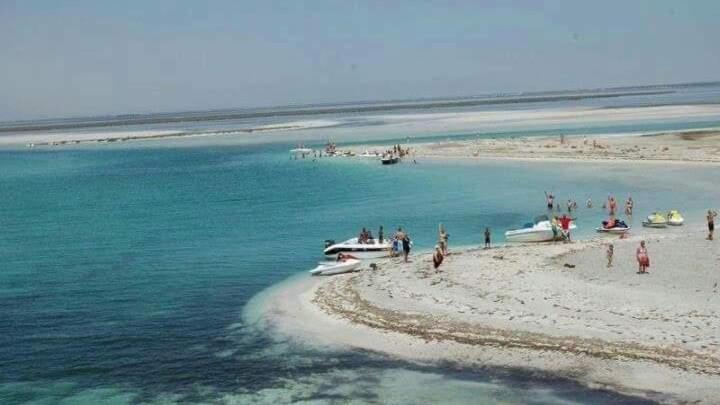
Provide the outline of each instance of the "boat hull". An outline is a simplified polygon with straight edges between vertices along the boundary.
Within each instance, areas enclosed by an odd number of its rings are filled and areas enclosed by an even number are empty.
[[[546,230],[539,230],[535,231],[529,231],[525,232],[519,231],[512,231],[506,232],[505,237],[508,242],[541,242],[552,241],[554,237],[552,230],[548,231]]]
[[[649,222],[645,221],[642,223],[644,227],[653,228],[666,228],[668,224],[669,223],[661,223]]]
[[[321,263],[315,268],[309,271],[311,275],[332,275],[345,273],[356,270],[360,265],[362,261],[355,259],[350,259],[343,262],[333,262]]]
[[[613,228],[609,229],[603,228],[596,228],[596,231],[600,233],[618,234],[622,234],[629,231],[632,228],[628,227],[626,228]]]
[[[351,239],[344,242],[331,245],[324,249],[324,255],[328,258],[336,258],[341,253],[350,255],[359,259],[371,259],[389,257],[391,253],[392,246],[390,242],[362,244],[357,243],[357,239]]]

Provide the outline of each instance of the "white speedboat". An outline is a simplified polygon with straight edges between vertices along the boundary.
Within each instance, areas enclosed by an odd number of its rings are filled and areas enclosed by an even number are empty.
[[[549,219],[546,215],[542,215],[535,218],[533,223],[524,224],[523,228],[510,230],[505,233],[505,237],[508,242],[539,242],[552,241],[556,235],[553,232],[552,225]],[[576,225],[571,222],[570,226],[570,230],[576,229]],[[556,230],[559,236],[561,230],[560,225],[558,224]]]
[[[308,155],[313,153],[313,149],[301,147],[301,148],[292,149],[291,148],[290,153],[295,154],[303,154]]]
[[[346,260],[335,262],[320,262],[317,267],[309,271],[311,275],[332,275],[344,273],[352,271],[357,269],[360,265],[361,261],[357,259],[344,259]]]
[[[360,259],[368,259],[386,257],[390,256],[393,241],[386,239],[381,243],[376,239],[371,239],[369,243],[358,243],[358,238],[353,238],[340,243],[336,243],[332,240],[326,240],[325,243],[324,256],[335,258],[339,253],[349,254]]]

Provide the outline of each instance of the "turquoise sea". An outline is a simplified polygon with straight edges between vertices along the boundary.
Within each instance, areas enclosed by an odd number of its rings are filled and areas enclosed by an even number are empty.
[[[716,169],[695,165],[493,162],[467,163],[431,161],[383,167],[377,161],[335,158],[291,161],[286,152],[296,144],[295,136],[268,136],[265,142],[224,137],[55,148],[0,149],[0,403],[76,404],[157,402],[250,403],[347,403],[641,403],[638,398],[582,387],[571,381],[518,369],[465,369],[452,364],[416,365],[368,352],[309,349],[292,341],[281,341],[243,321],[242,310],[253,296],[289,277],[304,273],[320,259],[323,240],[353,237],[361,227],[406,227],[419,250],[432,248],[440,221],[450,232],[451,247],[479,244],[484,226],[491,227],[494,239],[501,244],[503,232],[543,212],[545,190],[553,190],[561,200],[594,198],[597,209],[579,209],[577,237],[589,237],[603,215],[599,206],[608,194],[634,197],[638,213],[680,207],[691,222],[701,223],[703,210],[720,204]],[[676,122],[626,123],[633,131],[650,131],[681,125]],[[321,145],[335,130],[327,129],[302,134],[310,145]],[[359,127],[354,138],[345,133],[346,138],[361,142],[364,129]],[[435,136],[475,137],[468,133]],[[384,137],[388,143],[397,138],[397,132]],[[536,134],[547,134],[548,129],[538,128]],[[378,128],[371,137],[380,140]]]

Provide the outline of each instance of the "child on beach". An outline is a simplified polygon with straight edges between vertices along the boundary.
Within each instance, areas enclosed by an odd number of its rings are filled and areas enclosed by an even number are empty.
[[[614,246],[612,243],[608,245],[606,254],[607,258],[607,268],[611,268],[612,266],[613,259],[614,253]]]
[[[490,231],[488,227],[487,226],[484,233],[485,249],[489,249],[491,246],[491,235]]]
[[[639,268],[638,274],[644,274],[648,273],[647,269],[650,265],[649,256],[645,245],[645,241],[643,239],[640,243],[640,247],[636,251],[636,258],[638,262]]]

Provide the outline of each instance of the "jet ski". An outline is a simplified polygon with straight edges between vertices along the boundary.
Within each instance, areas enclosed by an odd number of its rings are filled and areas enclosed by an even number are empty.
[[[678,210],[670,210],[667,215],[667,221],[668,225],[677,226],[683,225],[684,221],[684,217],[680,214]]]
[[[631,229],[624,221],[620,220],[615,220],[615,223],[610,227],[608,227],[609,221],[602,221],[602,226],[597,228],[596,227],[596,231],[601,233],[622,234],[629,231]]]
[[[664,228],[668,225],[668,221],[664,214],[658,212],[654,212],[645,219],[642,224],[646,227],[657,228]]]

